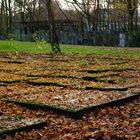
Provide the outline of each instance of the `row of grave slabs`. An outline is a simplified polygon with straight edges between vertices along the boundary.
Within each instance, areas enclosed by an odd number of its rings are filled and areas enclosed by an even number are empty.
[[[139,98],[140,93],[138,92],[131,92],[133,93],[126,94],[126,95],[119,98],[114,99],[114,97],[112,100],[100,102],[96,104],[92,105],[85,106],[79,109],[75,108],[74,109],[68,108],[64,108],[61,106],[48,104],[46,103],[38,103],[30,101],[28,101],[20,99],[21,100],[4,97],[0,98],[6,102],[10,102],[24,106],[28,108],[35,109],[43,109],[49,111],[53,111],[56,113],[64,115],[77,119],[81,118],[84,114],[97,108],[103,108],[109,106],[120,105],[126,102],[128,102],[132,100],[133,99]],[[18,131],[27,130],[36,127],[46,125],[46,121],[45,120],[41,118],[42,119],[37,118],[39,119],[31,119],[23,124],[26,124],[18,128],[14,128],[8,129],[1,127],[0,134],[0,136],[3,136],[5,134],[14,133]],[[119,91],[123,93],[124,92],[126,93],[129,88],[130,87],[118,88],[110,88],[102,87],[100,88],[86,87],[85,91],[86,90],[101,90],[102,92],[107,91],[113,91],[115,90],[119,92]],[[46,84],[43,80],[43,82],[26,82],[35,86],[56,86],[66,88],[68,87],[60,84],[56,84],[49,82],[51,83],[46,82]],[[81,78],[84,80],[86,80],[90,81],[95,80],[95,78],[87,76],[86,78],[86,76]],[[94,73],[101,72],[103,71],[91,70],[87,70],[88,73]],[[116,71],[134,70],[134,69],[129,68],[127,69],[120,69]],[[22,61],[15,61],[16,64],[22,64]],[[8,63],[14,63],[14,61],[8,61]],[[7,86],[12,83],[5,83],[8,84],[4,86]],[[2,112],[0,117],[2,118]],[[118,64],[122,64],[120,63],[118,63]],[[108,71],[108,70],[109,69],[105,70]],[[116,69],[112,70],[115,71],[115,70]],[[22,82],[21,80],[20,83]],[[111,93],[114,94],[116,93]],[[117,61],[116,63],[117,65]],[[64,76],[63,78],[65,78]],[[16,82],[18,82],[17,80]],[[103,82],[105,82],[104,80]],[[2,84],[1,86],[3,86]],[[126,81],[127,83],[127,80]]]

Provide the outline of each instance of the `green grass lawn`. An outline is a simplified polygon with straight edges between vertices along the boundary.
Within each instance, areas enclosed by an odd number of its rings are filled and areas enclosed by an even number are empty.
[[[90,46],[72,45],[60,45],[63,53],[79,53],[83,55],[88,54],[106,55],[116,56],[132,58],[140,59],[140,48],[129,48],[111,47],[106,47]],[[46,44],[41,42],[37,43],[32,42],[28,42],[12,41],[0,41],[0,51],[9,52],[15,51],[20,52],[38,53],[47,53],[51,52],[51,48],[50,44]]]

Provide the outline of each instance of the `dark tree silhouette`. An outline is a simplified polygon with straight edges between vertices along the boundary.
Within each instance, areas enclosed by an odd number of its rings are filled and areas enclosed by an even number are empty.
[[[54,14],[53,9],[52,2],[53,1],[49,0],[48,1],[46,4],[47,9],[48,13],[48,17],[49,27],[50,41],[52,49],[52,52],[56,53],[60,53],[61,52],[58,39],[57,35],[56,30],[54,19]]]
[[[132,34],[133,32],[133,20],[135,12],[137,8],[138,2],[137,0],[127,0],[128,6],[129,20],[129,30]]]

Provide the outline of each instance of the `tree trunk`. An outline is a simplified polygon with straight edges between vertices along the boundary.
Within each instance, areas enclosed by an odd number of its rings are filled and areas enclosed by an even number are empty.
[[[49,34],[51,46],[52,48],[52,52],[57,53],[61,53],[61,52],[58,39],[57,35],[56,30],[54,19],[54,12],[53,14],[52,4],[51,0],[48,0],[46,7],[47,6],[48,15],[49,29]]]
[[[133,33],[133,15],[129,15],[129,29],[130,33]]]
[[[3,35],[3,30],[4,32],[3,25],[3,20],[4,16],[3,11],[4,10],[3,5],[4,4],[3,0],[2,0],[0,9],[2,10],[0,10],[1,12],[0,25],[0,34]]]
[[[129,19],[129,29],[130,33],[133,33],[133,21],[135,12],[137,8],[138,2],[137,0],[127,0],[128,5]]]
[[[4,0],[5,13],[5,21],[6,33],[5,33],[7,37],[8,35],[8,9],[7,2],[8,1]]]
[[[9,10],[8,9],[9,13],[9,22],[8,25],[9,23],[8,28],[8,33],[12,33],[12,17],[11,4],[11,0],[8,0],[8,4]]]

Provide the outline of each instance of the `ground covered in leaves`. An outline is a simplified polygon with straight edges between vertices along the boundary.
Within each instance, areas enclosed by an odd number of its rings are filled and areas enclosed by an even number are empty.
[[[19,54],[15,57],[4,53],[0,55],[0,123],[0,134],[1,139],[44,139],[64,140],[79,139],[83,140],[86,139],[105,139],[103,140],[117,139],[140,140],[140,100],[139,96],[140,90],[140,60],[134,59],[126,59],[115,57],[91,55],[83,56],[77,54],[69,55],[64,54],[56,56],[49,54],[32,55],[23,53]],[[19,128],[22,126],[30,125],[38,123],[40,120],[47,123],[41,127],[31,129],[29,132],[25,131],[18,132],[14,134],[2,134],[3,130]],[[77,111],[87,109],[87,108],[96,107],[96,108],[90,112],[84,113],[82,117],[78,119],[74,119],[69,116],[66,116],[64,111],[72,112],[76,113]],[[97,106],[111,102],[123,99],[123,104],[115,106],[107,106],[100,109]],[[62,111],[62,115],[47,110],[47,107],[55,108],[57,110]],[[38,109],[33,110],[25,108],[25,104],[31,106],[37,106]],[[137,95],[137,99],[135,99],[125,102],[125,98],[131,97]],[[16,103],[22,103],[23,106],[16,105]],[[39,109],[42,105],[46,110]],[[8,103],[12,101],[14,103]]]

